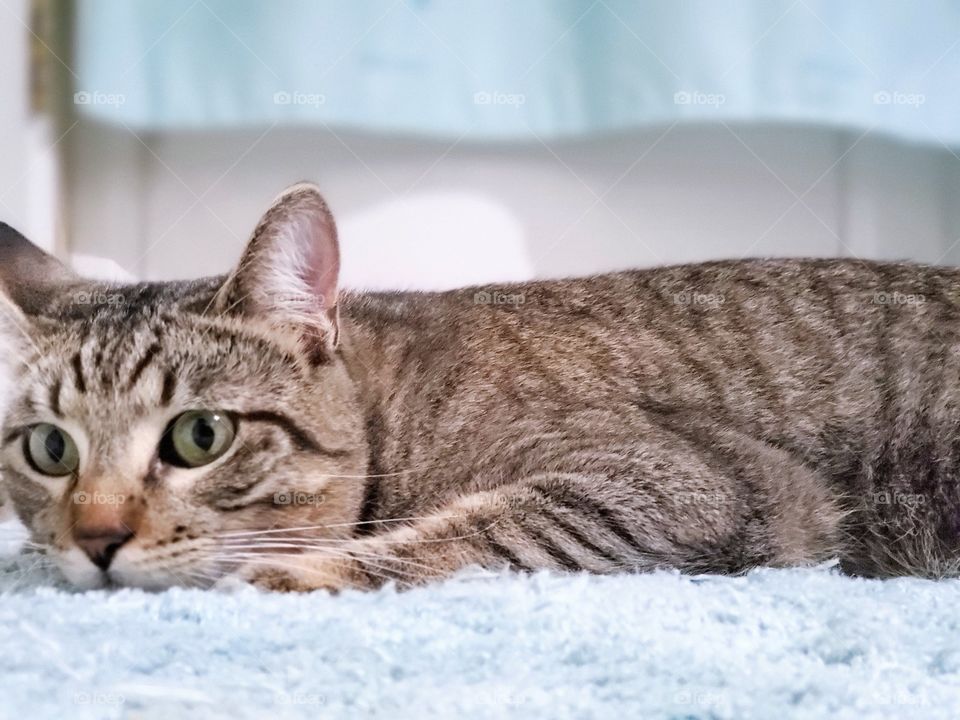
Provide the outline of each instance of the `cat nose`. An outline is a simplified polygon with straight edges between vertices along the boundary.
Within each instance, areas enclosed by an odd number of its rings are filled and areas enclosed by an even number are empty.
[[[96,528],[81,530],[75,534],[74,540],[95,565],[104,571],[108,569],[117,551],[128,541],[133,537],[134,533],[128,528],[124,526]]]

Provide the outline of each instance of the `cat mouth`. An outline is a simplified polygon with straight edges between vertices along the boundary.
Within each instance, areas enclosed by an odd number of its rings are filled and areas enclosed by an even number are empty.
[[[268,541],[244,543],[242,547],[233,547],[230,541],[202,553],[197,562],[172,563],[165,557],[158,558],[129,556],[126,547],[114,556],[107,567],[99,567],[74,548],[58,557],[56,563],[67,581],[78,590],[105,590],[138,589],[150,592],[158,592],[175,587],[209,589],[239,573],[248,565],[259,565],[273,558],[291,557],[310,551],[310,545],[283,536],[281,531],[276,539],[272,535]]]
[[[132,577],[128,574],[110,570],[100,572],[98,585],[95,589],[111,591],[126,589],[139,589],[148,592],[159,592],[173,587],[176,583],[162,583],[159,577],[151,581],[149,577]]]
[[[138,589],[149,592],[159,592],[174,587],[183,587],[205,589],[213,588],[221,581],[235,574],[249,564],[242,559],[236,558],[223,558],[218,561],[215,569],[200,573],[194,568],[171,569],[155,572],[140,570],[134,567],[112,567],[100,571],[97,589],[108,590],[118,590],[126,588]],[[300,547],[270,547],[249,550],[251,554],[261,555],[267,558],[271,557],[296,555],[304,553],[307,549]]]
[[[128,587],[110,575],[110,571],[102,572],[102,580],[101,589],[108,590],[116,590]]]
[[[101,571],[99,584],[95,589],[111,591],[126,589],[137,589],[145,592],[158,593],[176,587],[207,589],[214,586],[220,578],[210,576],[198,577],[186,571],[184,573],[168,572],[161,574],[120,572],[112,570]]]

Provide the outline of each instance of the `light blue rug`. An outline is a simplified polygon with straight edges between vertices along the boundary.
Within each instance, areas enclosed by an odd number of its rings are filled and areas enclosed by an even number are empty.
[[[62,588],[36,555],[0,556],[0,718],[68,718],[552,718],[950,718],[960,718],[960,583],[908,579],[883,582],[845,578],[830,569],[756,572],[741,578],[683,577],[672,573],[602,578],[582,576],[473,576],[406,593],[267,595],[246,587],[232,593],[173,590],[156,595],[133,591],[74,593]]]

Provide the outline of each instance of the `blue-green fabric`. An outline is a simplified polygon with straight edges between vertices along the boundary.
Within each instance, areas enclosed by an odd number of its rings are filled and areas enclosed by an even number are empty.
[[[440,136],[502,139],[573,136],[681,121],[805,122],[879,131],[934,144],[960,142],[960,3],[943,0],[844,0],[396,0],[78,0],[76,38],[77,107],[88,116],[143,129],[222,128],[279,123],[339,127]]]

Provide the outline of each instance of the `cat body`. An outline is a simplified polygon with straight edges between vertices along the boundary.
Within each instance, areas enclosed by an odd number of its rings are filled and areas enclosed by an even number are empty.
[[[17,338],[22,358],[15,384],[22,389],[5,422],[3,472],[13,504],[34,537],[77,585],[209,585],[234,574],[271,590],[371,588],[392,580],[403,587],[446,577],[468,567],[611,573],[668,567],[690,572],[738,573],[757,566],[811,565],[835,558],[850,572],[873,575],[954,573],[960,544],[959,445],[960,273],[952,269],[843,260],[757,260],[718,262],[440,293],[339,293],[336,283],[339,259],[334,222],[315,188],[301,184],[284,193],[263,218],[236,270],[224,277],[191,282],[112,286],[77,279],[8,229],[0,246],[7,335]]]

